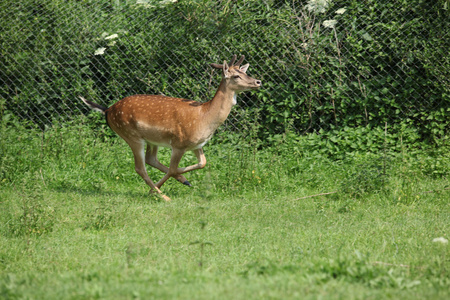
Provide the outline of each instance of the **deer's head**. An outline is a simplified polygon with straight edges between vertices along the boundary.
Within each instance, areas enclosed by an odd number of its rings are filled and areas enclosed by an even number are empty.
[[[218,64],[212,63],[211,66],[218,69],[222,69],[223,73],[222,74],[223,78],[226,82],[227,87],[231,89],[236,92],[240,92],[249,90],[258,89],[261,85],[261,81],[250,77],[246,73],[250,64],[240,65],[243,61],[245,57],[243,54],[237,63],[235,63],[237,57],[238,56],[234,55],[228,64],[225,60],[223,64]]]

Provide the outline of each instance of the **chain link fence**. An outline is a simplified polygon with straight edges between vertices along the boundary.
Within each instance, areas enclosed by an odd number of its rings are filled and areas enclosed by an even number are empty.
[[[240,124],[244,119],[258,122],[270,133],[282,132],[287,125],[301,133],[340,128],[347,126],[383,126],[385,122],[420,127],[422,134],[442,138],[448,134],[450,125],[450,72],[449,51],[450,47],[448,1],[333,1],[329,0],[289,1],[244,1],[224,0],[213,1],[175,0],[99,1],[23,0],[0,4],[1,41],[0,96],[2,111],[44,126],[56,119],[67,120],[89,112],[78,99],[79,95],[107,106],[130,94],[161,94],[192,99],[202,102],[211,99],[220,80],[219,73],[209,67],[209,63],[222,63],[234,54],[247,56],[245,63],[250,63],[249,74],[263,81],[263,89],[241,95],[226,124],[227,129],[242,130]]]

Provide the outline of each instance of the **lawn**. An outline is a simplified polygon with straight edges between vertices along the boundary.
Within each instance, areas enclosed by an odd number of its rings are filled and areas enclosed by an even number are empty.
[[[48,128],[45,132],[17,125],[2,126],[0,179],[0,299],[449,299],[449,210],[449,189],[450,159],[448,150],[418,151],[409,148],[404,151],[376,153],[349,153],[345,159],[336,159],[315,153],[302,138],[290,139],[289,135],[268,147],[252,139],[216,139],[204,148],[208,162],[206,168],[185,174],[194,187],[189,188],[171,179],[161,188],[173,201],[167,202],[148,192],[148,187],[134,171],[132,154],[127,145],[109,133],[108,128],[91,128],[82,122]],[[163,174],[148,167],[150,177],[157,181]],[[188,154],[182,163],[194,162],[194,155]],[[160,158],[167,163],[169,154],[166,150]]]

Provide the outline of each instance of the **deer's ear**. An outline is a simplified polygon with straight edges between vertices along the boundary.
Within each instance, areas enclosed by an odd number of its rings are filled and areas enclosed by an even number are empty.
[[[240,67],[240,71],[244,73],[246,73],[249,67],[249,64],[245,64],[244,66]]]
[[[224,78],[228,78],[230,77],[229,72],[229,67],[226,61],[224,61],[223,66],[223,74]]]

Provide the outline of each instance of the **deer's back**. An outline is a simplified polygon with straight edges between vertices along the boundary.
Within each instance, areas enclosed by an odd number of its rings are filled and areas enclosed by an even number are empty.
[[[196,134],[198,122],[201,118],[203,104],[195,101],[179,98],[175,98],[157,95],[135,95],[124,98],[113,105],[106,111],[108,124],[113,130],[126,140],[129,139],[143,139],[151,143],[169,147],[180,142],[187,143],[195,143],[198,138]]]

